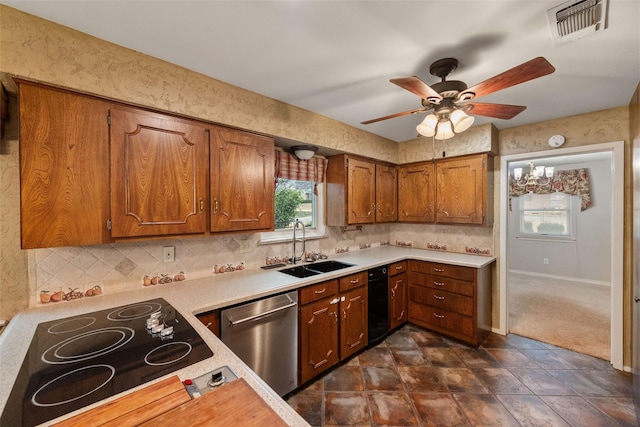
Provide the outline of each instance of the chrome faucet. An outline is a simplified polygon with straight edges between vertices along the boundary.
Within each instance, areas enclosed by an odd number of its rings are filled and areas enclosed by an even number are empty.
[[[296,219],[293,228],[292,251],[291,263],[295,264],[297,260],[298,261],[303,259],[306,249],[306,235],[304,223],[298,219]],[[302,227],[302,239],[300,240],[302,243],[302,251],[299,257],[296,256],[296,241],[298,240],[296,237],[296,231],[299,223]]]

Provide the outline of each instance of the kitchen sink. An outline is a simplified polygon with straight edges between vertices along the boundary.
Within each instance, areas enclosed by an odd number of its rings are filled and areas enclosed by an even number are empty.
[[[353,264],[349,264],[338,261],[332,260],[328,260],[330,261],[325,261],[308,265],[306,266],[310,269],[324,273],[342,269],[347,268],[353,266]]]
[[[319,263],[315,263],[291,267],[279,270],[281,272],[295,277],[302,278],[313,276],[318,274],[330,272],[354,266],[351,264],[331,260],[333,261],[324,261]]]
[[[313,276],[322,273],[319,271],[311,270],[305,265],[301,265],[299,266],[291,267],[278,271],[295,277],[302,278]]]

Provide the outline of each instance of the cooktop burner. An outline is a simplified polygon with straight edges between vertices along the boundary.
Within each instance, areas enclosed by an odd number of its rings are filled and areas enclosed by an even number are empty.
[[[170,305],[161,298],[39,324],[0,420],[1,425],[21,425],[31,427],[96,402],[212,356],[213,354],[190,324]]]

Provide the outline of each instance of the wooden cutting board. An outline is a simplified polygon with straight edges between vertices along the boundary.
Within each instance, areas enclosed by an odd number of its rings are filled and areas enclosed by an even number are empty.
[[[241,426],[246,427],[261,426],[283,426],[287,425],[242,378],[238,379],[200,397],[192,400],[178,377],[174,376],[56,424],[55,427],[126,427],[141,426],[154,427],[167,426],[176,427],[187,426],[191,427],[204,426]]]
[[[167,379],[139,390],[56,424],[55,427],[65,427],[76,426],[80,427],[94,426],[109,427],[107,426],[128,427],[135,426],[156,416],[192,400],[177,375]]]
[[[192,427],[203,426],[227,426],[261,427],[265,426],[274,427],[287,425],[242,378],[240,378],[200,397],[192,400],[141,424],[142,427],[175,426],[188,426]]]

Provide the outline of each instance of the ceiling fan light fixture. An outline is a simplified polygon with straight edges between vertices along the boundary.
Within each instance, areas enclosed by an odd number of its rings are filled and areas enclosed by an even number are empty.
[[[451,114],[450,118],[453,125],[453,129],[456,133],[460,133],[466,130],[471,127],[474,122],[474,117],[467,115],[462,109],[457,109]]]
[[[450,120],[446,120],[439,122],[435,136],[435,139],[439,140],[443,140],[451,138],[454,136],[454,131],[453,133],[452,125]]]
[[[436,115],[432,113],[427,116],[424,121],[419,124],[415,129],[422,135],[428,137],[434,136],[436,132],[436,128],[438,124],[438,119]]]

